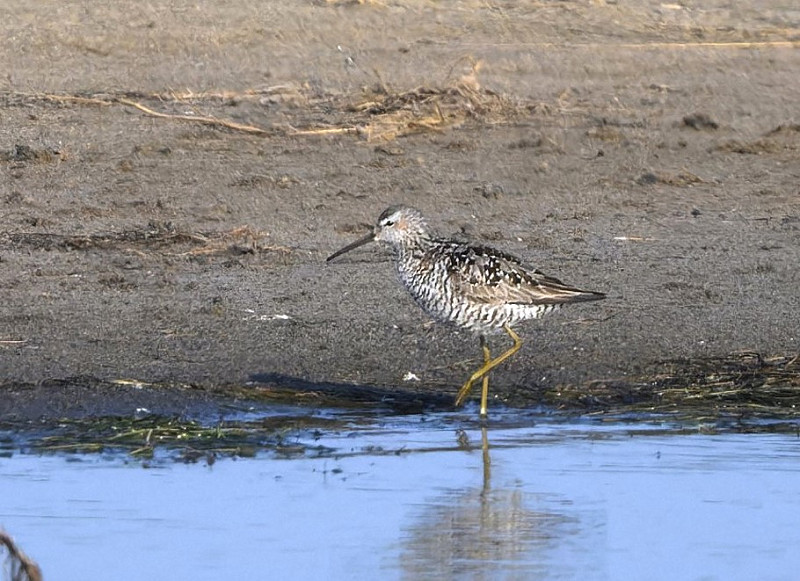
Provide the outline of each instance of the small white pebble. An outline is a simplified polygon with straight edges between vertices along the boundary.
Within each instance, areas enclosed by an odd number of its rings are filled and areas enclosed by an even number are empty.
[[[420,381],[420,379],[417,375],[412,372],[408,371],[403,377],[403,381]]]
[[[288,315],[282,314],[275,314],[273,315],[261,315],[257,318],[261,321],[284,320],[289,320],[292,318]]]

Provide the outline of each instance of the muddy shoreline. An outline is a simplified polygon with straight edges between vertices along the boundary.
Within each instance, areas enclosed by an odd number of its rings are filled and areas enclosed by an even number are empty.
[[[138,407],[169,415],[213,403],[259,378],[289,377],[294,386],[355,386],[354,401],[393,394],[437,407],[454,394],[481,355],[475,338],[429,323],[396,282],[387,252],[367,247],[326,266],[324,257],[364,233],[385,206],[400,202],[421,208],[438,233],[492,244],[571,284],[609,293],[600,304],[578,306],[520,328],[524,349],[493,375],[493,395],[511,405],[574,405],[542,394],[584,392],[606,385],[641,385],[668,361],[734,361],[745,351],[787,365],[800,350],[800,209],[799,168],[800,14],[748,5],[690,8],[653,2],[634,8],[608,3],[502,7],[464,1],[446,7],[412,3],[211,4],[201,12],[187,3],[138,11],[126,1],[107,7],[44,3],[10,10],[0,28],[13,41],[0,50],[0,66],[9,71],[0,88],[0,421],[133,413]],[[688,385],[704,385],[687,371]]]

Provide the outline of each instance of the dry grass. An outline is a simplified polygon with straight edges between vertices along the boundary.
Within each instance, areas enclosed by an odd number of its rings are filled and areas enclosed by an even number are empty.
[[[490,123],[506,122],[521,116],[522,109],[508,98],[472,85],[460,83],[446,89],[419,88],[412,91],[397,94],[375,95],[371,98],[353,106],[352,110],[365,116],[360,131],[368,141],[390,141],[410,134],[430,132],[439,132],[461,125],[470,118]]]
[[[221,127],[237,131],[259,135],[267,135],[271,131],[258,127],[239,123],[210,116],[194,115],[169,114],[156,111],[138,102],[120,98],[117,100],[120,104],[135,108],[151,116],[167,119]]]
[[[224,91],[196,93],[190,91],[147,94],[130,93],[87,95],[32,93],[5,94],[4,99],[10,103],[30,103],[41,102],[82,106],[122,106],[136,109],[148,116],[166,120],[210,126],[226,130],[264,136],[279,134],[290,137],[341,135],[359,136],[369,141],[389,141],[411,134],[443,131],[473,119],[486,123],[509,122],[531,114],[537,107],[482,88],[477,79],[480,63],[472,62],[472,72],[440,88],[425,86],[402,92],[389,91],[383,83],[374,90],[365,89],[360,95],[314,96],[308,89],[282,86],[240,92]],[[277,98],[279,103],[302,104],[288,122],[267,127],[237,122],[212,115],[163,112],[164,105],[172,108],[210,108],[219,104],[242,101],[272,103]],[[326,117],[328,122],[308,121],[309,117]],[[294,108],[288,107],[285,116]]]
[[[718,417],[760,418],[778,420],[797,419],[800,415],[800,355],[765,358],[758,353],[746,352],[723,357],[666,361],[657,365],[651,374],[633,380],[623,379],[593,381],[583,386],[565,386],[548,392],[544,399],[547,403],[566,409],[577,407],[607,413],[634,413],[638,412],[678,414],[687,420]]]
[[[214,425],[205,425],[199,422],[175,417],[150,416],[139,418],[109,416],[83,419],[61,419],[46,432],[30,439],[27,445],[37,452],[83,453],[122,452],[141,459],[151,459],[158,449],[172,454],[175,459],[190,462],[202,460],[212,464],[218,456],[253,457],[258,451],[267,451],[283,457],[306,454],[311,447],[297,443],[297,432],[341,427],[336,422],[322,418],[298,417],[276,417],[246,422],[222,421]],[[321,454],[328,450],[313,445],[314,453]]]

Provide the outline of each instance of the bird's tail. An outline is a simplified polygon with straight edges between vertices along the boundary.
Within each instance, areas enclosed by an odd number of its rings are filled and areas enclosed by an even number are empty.
[[[576,289],[571,289],[576,292],[569,297],[568,302],[586,302],[600,300],[606,298],[606,294],[601,292],[591,291],[587,291]]]

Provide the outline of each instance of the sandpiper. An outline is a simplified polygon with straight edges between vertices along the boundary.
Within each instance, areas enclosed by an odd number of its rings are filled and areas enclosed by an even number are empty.
[[[394,261],[401,281],[420,307],[435,319],[470,330],[479,336],[485,363],[472,374],[456,395],[455,406],[459,407],[470,393],[474,382],[482,378],[481,417],[487,417],[488,372],[520,350],[522,341],[512,327],[521,321],[539,318],[564,304],[605,299],[605,293],[581,290],[567,285],[534,269],[526,268],[518,258],[490,247],[474,245],[430,236],[425,219],[419,211],[405,206],[392,206],[381,214],[371,232],[328,257],[328,262],[343,254],[372,241],[386,243],[394,249]],[[485,335],[501,332],[508,333],[514,344],[499,356],[492,359]]]

